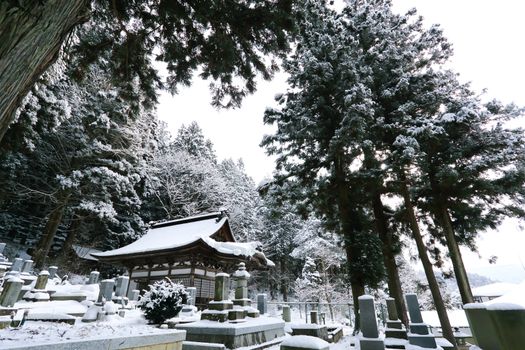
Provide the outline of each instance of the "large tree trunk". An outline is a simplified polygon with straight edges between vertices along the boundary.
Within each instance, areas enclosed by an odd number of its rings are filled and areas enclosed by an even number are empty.
[[[280,259],[280,286],[283,299],[284,303],[288,301],[288,285],[287,281],[288,279],[288,275],[286,269],[286,262],[284,257]]]
[[[41,238],[38,243],[33,255],[33,259],[36,267],[42,268],[46,261],[47,257],[55,236],[57,230],[62,220],[63,215],[65,211],[69,197],[70,196],[66,196],[66,199],[62,202],[51,212],[49,216]]]
[[[428,172],[433,199],[433,208],[435,217],[438,223],[441,227],[444,233],[454,271],[455,276],[458,286],[463,304],[471,303],[474,302],[472,293],[466,270],[463,261],[448,209],[446,198],[435,176],[436,172],[433,168]]]
[[[90,0],[22,0],[18,1],[0,1],[0,8],[0,142],[9,126],[21,101],[43,72],[57,59],[62,43],[75,26],[88,18]]]
[[[356,221],[357,217],[353,214],[350,201],[348,184],[346,180],[345,167],[342,154],[336,159],[335,166],[336,188],[334,189],[337,194],[337,201],[338,215],[344,239],[348,265],[353,266],[355,259],[361,255],[360,247],[354,243],[355,239],[355,234],[358,223],[351,221]],[[353,270],[350,275],[350,280],[352,292],[354,316],[355,320],[354,327],[354,334],[358,333],[360,329],[358,297],[365,294],[364,274]]]
[[[451,221],[447,208],[443,206],[437,207],[437,209],[445,236],[455,275],[463,304],[472,303],[474,302],[472,293],[465,267],[462,258]]]
[[[403,295],[399,273],[394,251],[394,240],[391,233],[388,229],[387,220],[384,213],[384,208],[379,193],[373,193],[373,210],[378,233],[382,244],[382,250],[384,263],[387,273],[387,280],[389,291],[389,295],[395,299],[396,305],[401,321],[408,327],[408,319],[406,306]]]
[[[443,335],[454,347],[454,349],[457,349],[451,325],[448,316],[434,272],[432,264],[427,254],[427,250],[422,237],[417,220],[413,206],[406,177],[403,169],[399,171],[400,186],[408,218],[413,236],[417,246],[419,256],[423,266],[426,277],[428,281],[436,310],[441,324]]]

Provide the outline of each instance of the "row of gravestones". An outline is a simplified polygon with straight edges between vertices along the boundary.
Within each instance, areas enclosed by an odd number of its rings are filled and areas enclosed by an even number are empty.
[[[405,297],[410,318],[409,329],[408,334],[399,318],[395,303],[395,299],[391,298],[387,299],[388,318],[385,333],[386,338],[408,339],[408,343],[423,348],[435,349],[437,346],[435,337],[429,330],[428,325],[424,323],[416,294],[406,294]],[[361,350],[381,350],[385,349],[385,338],[379,336],[374,300],[372,296],[364,295],[359,298],[360,320],[362,335],[359,339]]]

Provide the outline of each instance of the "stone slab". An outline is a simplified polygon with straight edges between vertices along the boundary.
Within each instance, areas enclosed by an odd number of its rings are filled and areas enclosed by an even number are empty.
[[[409,323],[409,325],[410,333],[422,335],[426,335],[430,333],[429,332],[428,325],[424,323]]]
[[[386,322],[386,326],[387,328],[396,329],[404,329],[404,327],[403,323],[399,320],[389,320]]]
[[[408,334],[408,339],[410,344],[425,348],[436,349],[437,345],[435,338],[432,334],[423,335],[417,334]]]
[[[213,343],[197,342],[191,341],[184,341],[182,345],[182,350],[226,350],[225,344]]]
[[[182,343],[185,339],[185,332],[174,330],[165,333],[147,334],[135,336],[126,336],[100,339],[63,341],[59,342],[35,345],[28,345],[28,344],[10,347],[9,349],[42,350],[69,350],[73,349],[78,350],[87,350],[102,349],[109,350],[126,349],[153,346],[159,344],[165,344]]]
[[[361,338],[359,339],[360,345],[360,349],[363,350],[385,350],[385,345],[383,340],[381,339],[367,338]]]
[[[329,345],[327,342],[317,338],[309,336],[302,335],[300,336],[294,336],[287,338],[281,343],[280,350],[329,350]]]
[[[220,323],[204,320],[186,324],[177,324],[175,329],[186,330],[186,338],[188,341],[201,342],[218,343],[223,344],[230,349],[264,343],[279,337],[284,336],[284,322],[279,320],[267,317],[262,317],[252,320],[248,319],[244,322],[240,323],[232,323],[228,322]]]
[[[328,334],[327,327],[323,325],[311,324],[293,324],[291,326],[292,332],[292,336],[301,335],[311,336],[325,340],[328,340]]]

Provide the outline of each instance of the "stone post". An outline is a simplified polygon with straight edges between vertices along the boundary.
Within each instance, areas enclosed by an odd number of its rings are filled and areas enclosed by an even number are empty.
[[[420,309],[418,301],[417,296],[416,294],[406,294],[405,297],[410,318],[411,323],[423,323],[422,315]]]
[[[267,295],[263,293],[261,294],[257,294],[257,308],[261,315],[267,313]]]
[[[197,291],[196,287],[187,287],[186,290],[188,293],[188,298],[187,305],[195,306],[196,300]]]
[[[0,243],[0,256],[3,255],[4,250],[6,246],[6,243]]]
[[[58,269],[58,267],[56,266],[49,266],[48,270],[49,274],[49,279],[54,279],[56,276]]]
[[[0,295],[0,306],[5,307],[12,307],[18,299],[18,297],[22,289],[24,282],[22,279],[15,277],[11,277],[5,281],[3,287],[2,293]]]
[[[115,296],[118,297],[125,297],[126,295],[129,282],[129,277],[127,276],[119,276],[117,279],[116,283]]]
[[[385,349],[384,341],[379,336],[374,301],[373,297],[369,295],[363,295],[358,298],[359,306],[359,313],[362,335],[359,340],[361,350],[376,350]]]
[[[410,318],[409,329],[410,327],[410,332],[408,336],[409,343],[423,348],[435,348],[437,347],[434,335],[429,332],[428,325],[424,324],[416,294],[406,294],[405,297]]]
[[[396,306],[395,299],[393,298],[387,298],[386,301],[387,306],[388,320],[397,320],[399,319]]]
[[[314,310],[315,311],[310,311],[310,319],[312,324],[319,324],[318,315],[318,311]]]
[[[386,298],[387,310],[388,314],[386,324],[385,337],[388,338],[407,339],[407,334],[406,330],[403,325],[403,324],[398,318],[396,303],[394,298]]]
[[[103,304],[105,300],[106,301],[111,301],[113,292],[114,284],[115,286],[115,281],[112,279],[105,279],[107,280],[102,280],[100,283],[100,288],[99,295],[96,303]]]
[[[214,300],[216,301],[220,301],[227,300],[228,298],[229,293],[230,275],[225,273],[218,273],[215,277],[215,287]]]
[[[282,316],[284,321],[287,322],[291,322],[291,315],[290,306],[288,305],[283,305],[282,308]]]
[[[32,271],[33,265],[33,260],[25,260],[23,264],[22,271],[22,273],[26,273],[28,274]]]
[[[131,300],[134,301],[138,301],[139,295],[140,295],[140,291],[135,289],[131,291]]]
[[[49,276],[49,272],[45,270],[44,270],[40,272],[36,281],[34,289],[37,290],[45,290],[48,280]]]
[[[11,271],[16,272],[20,272],[24,263],[23,259],[19,258],[15,258],[11,266],[10,272]]]
[[[92,271],[89,276],[89,278],[87,284],[91,285],[92,284],[97,284],[98,282],[99,277],[100,273],[97,271]]]

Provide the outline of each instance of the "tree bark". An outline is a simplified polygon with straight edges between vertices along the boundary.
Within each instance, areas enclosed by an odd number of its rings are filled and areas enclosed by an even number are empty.
[[[434,214],[443,231],[449,252],[454,271],[455,276],[458,286],[463,304],[471,303],[474,302],[470,285],[459,247],[454,230],[446,202],[446,200],[435,176],[435,171],[429,170],[429,176],[433,200],[433,204]]]
[[[57,230],[62,220],[63,214],[64,214],[69,196],[67,196],[65,200],[61,203],[51,212],[49,216],[41,238],[38,243],[33,255],[33,259],[36,267],[42,268],[46,261],[47,257],[55,236]]]
[[[280,263],[280,282],[281,292],[283,297],[283,301],[287,302],[288,300],[288,288],[287,277],[286,266],[286,262],[284,258],[281,258]]]
[[[463,304],[473,303],[474,301],[468,278],[461,254],[452,225],[449,213],[446,207],[442,206],[437,209],[439,212],[443,230],[445,234],[447,245],[451,259],[456,279]]]
[[[62,255],[65,255],[64,256],[69,253],[72,249],[72,245],[73,245],[76,239],[77,233],[81,223],[81,221],[79,217],[73,214],[71,220],[69,227],[67,236],[64,242],[62,250]]]
[[[424,271],[429,284],[435,307],[441,324],[443,336],[457,349],[451,325],[448,316],[434,272],[432,264],[427,254],[427,250],[422,237],[417,220],[413,206],[406,177],[404,170],[400,170],[399,173],[400,187],[404,201],[405,206],[412,233],[417,246],[419,256],[423,265]]]
[[[351,209],[348,184],[346,180],[345,169],[345,165],[343,161],[343,156],[339,155],[336,159],[335,164],[335,190],[337,194],[337,200],[338,214],[344,239],[348,265],[352,266],[355,257],[360,256],[360,249],[357,245],[353,244],[354,240],[354,234],[356,223],[351,223],[355,218]],[[358,333],[360,329],[358,297],[365,294],[364,276],[354,271],[350,274],[350,280],[352,292],[354,316],[355,320],[354,327],[354,334]]]
[[[407,311],[400,280],[398,268],[393,249],[394,245],[394,241],[391,233],[388,229],[387,221],[384,212],[384,208],[379,194],[377,192],[373,194],[373,210],[377,229],[382,245],[382,250],[384,263],[387,273],[387,282],[389,290],[389,295],[395,299],[396,306],[401,320],[406,327],[408,327],[408,320]]]
[[[20,1],[1,1],[0,7],[0,142],[9,127],[22,100],[44,71],[57,59],[62,43],[75,26],[85,21],[88,17],[90,0],[22,0]]]

